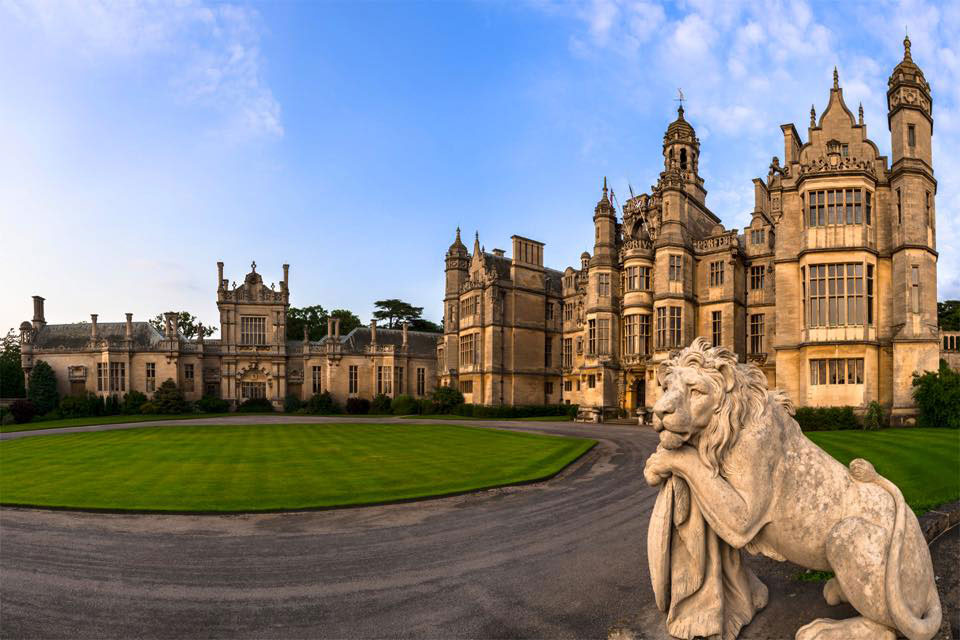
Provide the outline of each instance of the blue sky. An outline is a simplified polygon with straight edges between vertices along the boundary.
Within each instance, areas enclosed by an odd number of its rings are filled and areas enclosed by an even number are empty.
[[[869,136],[888,154],[885,102],[886,78],[901,56],[905,25],[934,94],[940,299],[960,297],[960,160],[946,152],[960,147],[960,3],[907,3],[590,2],[176,3],[0,0],[0,145],[0,215],[4,231],[2,328],[31,317],[31,294],[46,296],[48,322],[78,321],[98,312],[102,321],[119,321],[128,310],[138,319],[185,307],[216,326],[216,260],[226,262],[225,277],[240,281],[254,258],[267,282],[280,280],[282,262],[291,263],[292,304],[350,309],[368,321],[374,299],[396,296],[425,307],[425,316],[440,320],[444,253],[459,224],[469,245],[475,229],[486,248],[508,248],[512,233],[543,240],[547,265],[562,269],[592,245],[592,212],[604,174],[618,193],[649,190],[661,167],[662,131],[675,116],[677,87],[684,90],[687,114],[701,140],[708,203],[728,227],[747,225],[753,204],[751,178],[765,175],[772,155],[784,155],[780,123],[794,122],[805,140],[811,102],[822,112],[836,64],[848,106],[863,102]]]

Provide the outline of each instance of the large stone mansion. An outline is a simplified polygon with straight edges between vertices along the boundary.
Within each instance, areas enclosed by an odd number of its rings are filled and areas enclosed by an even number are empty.
[[[937,368],[940,342],[937,317],[935,181],[931,154],[932,102],[930,87],[912,58],[907,38],[903,57],[889,77],[887,96],[892,158],[883,157],[868,136],[861,106],[856,115],[846,106],[835,70],[826,108],[818,117],[812,108],[805,141],[793,124],[783,125],[783,162],[774,156],[765,179],[753,180],[755,202],[751,224],[742,232],[726,229],[707,205],[704,181],[698,174],[700,143],[681,106],[663,138],[663,170],[651,192],[628,199],[619,215],[605,182],[593,215],[595,231],[593,253],[582,253],[580,265],[559,271],[544,267],[544,244],[514,235],[510,258],[500,249],[487,254],[475,238],[472,253],[461,243],[459,231],[445,258],[444,335],[436,347],[441,384],[456,385],[469,401],[490,404],[570,402],[602,411],[651,407],[657,398],[656,368],[670,353],[700,335],[761,366],[771,384],[787,391],[797,406],[884,404],[897,420],[912,415],[911,373]]]
[[[221,339],[186,339],[177,325],[178,313],[165,313],[162,333],[148,322],[134,321],[128,312],[125,322],[98,322],[98,314],[92,314],[90,323],[46,324],[43,297],[34,296],[33,321],[21,323],[21,357],[24,373],[28,376],[36,361],[43,360],[53,367],[61,395],[93,392],[102,395],[120,395],[132,389],[151,395],[164,380],[173,379],[189,401],[208,395],[226,399],[233,405],[251,398],[267,398],[279,409],[288,394],[304,400],[327,390],[341,404],[351,397],[370,398],[378,394],[424,396],[436,385],[435,344],[438,334],[376,327],[375,321],[341,336],[339,320],[329,319],[327,336],[318,341],[286,335],[286,315],[289,304],[289,265],[283,265],[283,278],[278,286],[265,284],[254,263],[239,287],[223,277],[223,262],[218,265],[217,304],[220,315]]]

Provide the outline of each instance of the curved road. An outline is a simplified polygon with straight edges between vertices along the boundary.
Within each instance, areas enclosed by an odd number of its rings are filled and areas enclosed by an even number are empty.
[[[652,430],[629,426],[562,423],[455,421],[460,424],[592,437],[601,444],[551,481],[448,498],[385,506],[298,513],[222,516],[122,515],[0,508],[0,638],[223,638],[606,638],[611,627],[631,628],[639,639],[667,638],[650,586],[645,549],[648,519],[656,494],[642,479],[643,463],[658,441]],[[796,628],[817,617],[847,617],[856,614],[849,606],[828,607],[820,595],[822,585],[795,581],[793,565],[752,558],[746,560],[770,589],[771,603],[741,633],[741,638],[792,638]],[[955,535],[935,558],[942,595],[957,592]],[[237,416],[215,419],[163,422],[158,425],[344,421],[340,419]],[[70,432],[149,426],[154,422],[1,434],[2,440]]]
[[[653,431],[630,426],[498,421],[495,426],[547,433],[591,436],[601,444],[559,476],[545,483],[414,503],[319,512],[236,516],[116,515],[12,509],[0,509],[0,636],[5,637],[403,637],[601,637],[610,626],[652,603],[644,550],[647,518],[655,495],[639,474],[645,458],[657,446]],[[324,419],[237,417],[198,421],[206,424],[254,422],[320,422]],[[63,432],[146,426],[142,424],[43,431],[45,438]],[[32,436],[30,432],[3,434],[4,439]],[[490,427],[491,422],[455,422]],[[192,420],[157,424],[190,424]]]

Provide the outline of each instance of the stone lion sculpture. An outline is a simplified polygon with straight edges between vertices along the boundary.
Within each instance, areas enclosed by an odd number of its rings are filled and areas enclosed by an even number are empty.
[[[768,391],[765,375],[755,365],[738,363],[736,355],[723,347],[712,347],[700,337],[693,344],[659,366],[658,377],[663,393],[653,408],[655,429],[660,432],[660,446],[647,460],[643,476],[651,487],[679,477],[688,484],[692,502],[701,510],[708,527],[728,546],[816,570],[833,571],[836,575],[824,585],[823,596],[831,606],[848,601],[862,616],[843,620],[817,619],[797,630],[796,640],[895,640],[897,631],[911,640],[930,640],[941,626],[941,608],[930,555],[918,522],[896,485],[878,474],[867,460],[855,459],[846,468],[804,436],[793,417],[793,405],[782,391]]]

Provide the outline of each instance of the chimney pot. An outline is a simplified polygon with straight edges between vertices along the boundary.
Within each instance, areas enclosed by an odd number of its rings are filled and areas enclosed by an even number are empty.
[[[408,342],[408,332],[409,322],[405,320],[402,325],[402,342],[403,346],[407,346]]]
[[[375,347],[377,343],[377,336],[376,332],[377,326],[377,322],[375,318],[370,321],[371,343]]]
[[[98,314],[91,314],[91,339],[96,340],[98,337]]]
[[[224,264],[221,260],[217,262],[218,274],[218,282],[217,284],[218,290],[226,288],[225,283],[223,277],[223,270]]]
[[[334,321],[332,317],[328,317],[327,322],[327,334],[328,338],[333,336],[333,331]]]
[[[132,321],[133,313],[126,313],[125,336],[127,340],[132,339],[133,330],[132,329]]]
[[[283,264],[283,289],[288,291],[289,279],[289,264]]]
[[[334,336],[339,339],[340,335],[340,330],[341,318],[337,317],[334,322]]]

